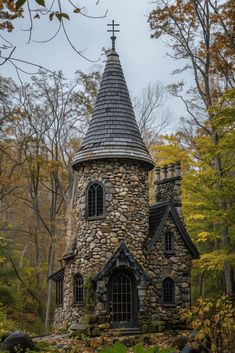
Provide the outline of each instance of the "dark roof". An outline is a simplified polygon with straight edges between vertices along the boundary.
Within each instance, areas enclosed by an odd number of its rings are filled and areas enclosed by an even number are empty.
[[[152,250],[164,226],[169,215],[171,215],[185,244],[191,253],[194,258],[199,258],[200,254],[190,237],[186,230],[184,225],[179,216],[177,211],[171,201],[163,201],[156,204],[150,207],[150,220],[149,218],[150,226],[150,233],[151,239],[147,247],[148,251]]]
[[[123,267],[131,269],[137,276],[142,278],[144,280],[149,280],[149,278],[142,267],[141,267],[133,256],[124,242],[122,241],[119,247],[112,256],[107,262],[104,266],[102,270],[95,276],[94,281],[96,281],[104,278],[110,274],[113,270],[118,268]]]
[[[76,237],[75,237],[70,244],[69,248],[67,250],[63,255],[62,260],[68,261],[69,260],[75,257],[75,251],[76,249],[77,241]]]
[[[63,280],[64,276],[64,270],[66,269],[62,268],[61,269],[54,273],[50,276],[47,278],[53,280],[55,282],[57,282]]]
[[[165,222],[165,218],[168,213],[169,212],[166,212],[169,207],[169,202],[164,202],[166,203],[160,202],[158,204],[154,205],[156,207],[150,207],[150,214],[149,218],[150,232],[151,239],[153,238],[155,234],[158,229],[160,230]]]
[[[79,163],[90,160],[113,158],[125,158],[137,160],[144,162],[150,171],[155,165],[144,143],[139,130],[135,117],[127,86],[125,80],[118,54],[112,50],[108,56],[95,106],[89,126],[83,142],[73,162],[73,168],[77,170]]]

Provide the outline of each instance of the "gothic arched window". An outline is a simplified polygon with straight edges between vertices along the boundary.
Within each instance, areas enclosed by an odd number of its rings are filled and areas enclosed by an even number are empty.
[[[170,232],[166,232],[165,234],[164,245],[164,249],[165,253],[168,253],[169,254],[174,252],[174,237],[172,233]]]
[[[84,298],[84,294],[83,279],[81,275],[79,274],[77,274],[74,278],[74,304],[83,304]]]
[[[163,282],[163,303],[166,304],[173,304],[175,301],[175,285],[173,279],[169,278],[165,278]]]
[[[87,194],[87,217],[90,218],[103,216],[104,212],[104,191],[103,187],[100,183],[94,182],[88,187]]]

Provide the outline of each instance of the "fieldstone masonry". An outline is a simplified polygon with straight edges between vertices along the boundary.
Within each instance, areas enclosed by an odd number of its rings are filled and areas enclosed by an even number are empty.
[[[80,167],[78,174],[79,178],[78,189],[77,218],[78,224],[77,251],[81,257],[79,266],[82,272],[92,272],[95,267],[98,271],[109,260],[112,255],[115,248],[124,240],[130,251],[134,253],[137,260],[140,264],[144,264],[144,258],[143,247],[146,242],[148,235],[148,220],[149,216],[148,193],[148,173],[145,167],[141,166],[139,162],[116,160],[110,160],[110,164],[104,161],[94,161]],[[103,183],[105,194],[105,213],[102,218],[93,221],[86,218],[86,193],[87,187],[91,181],[97,181]]]
[[[149,207],[148,198],[148,171],[154,167],[154,163],[142,140],[134,115],[129,95],[117,53],[113,51],[109,54],[93,115],[84,141],[73,163],[73,168],[78,172],[77,217],[77,233],[63,259],[63,268],[50,277],[56,282],[62,281],[63,300],[55,310],[54,329],[73,329],[86,330],[90,333],[115,327],[124,328],[137,328],[143,332],[161,330],[180,322],[179,310],[184,307],[190,305],[190,275],[192,259],[199,256],[182,222],[180,191],[180,164],[178,163],[156,169],[156,204]],[[96,182],[103,186],[104,213],[96,217],[89,218],[87,212],[89,186]],[[83,303],[74,304],[74,277],[77,273],[83,278]],[[164,302],[163,283],[168,277],[174,283],[172,302]],[[166,236],[170,232],[171,252],[166,252]]]
[[[185,244],[173,220],[172,216],[170,216],[164,226],[155,245],[146,257],[146,266],[151,274],[151,281],[147,293],[146,304],[146,308],[149,313],[151,313],[151,318],[153,322],[157,320],[163,321],[165,324],[175,322],[180,320],[179,312],[181,308],[189,307],[190,303],[190,276],[192,256],[190,252],[185,246]],[[162,284],[165,277],[169,277],[173,279],[175,283],[175,303],[171,304],[163,304],[162,291]],[[174,236],[174,252],[171,256],[167,256],[164,252],[164,234],[169,230]]]
[[[181,172],[181,168],[180,161],[176,163],[172,163],[168,165],[160,167],[155,167],[156,179],[155,183],[156,187],[156,201],[159,202],[166,200],[171,200],[178,212],[181,217],[181,194],[180,190]]]

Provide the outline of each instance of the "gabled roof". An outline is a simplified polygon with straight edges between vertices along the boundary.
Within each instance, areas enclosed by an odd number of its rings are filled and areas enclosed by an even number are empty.
[[[171,215],[179,232],[180,233],[185,244],[191,253],[194,258],[199,258],[200,254],[187,232],[184,225],[180,219],[177,211],[171,201],[163,201],[156,204],[150,207],[150,232],[151,240],[147,247],[147,250],[150,251],[152,250],[170,214]]]
[[[137,276],[143,278],[144,280],[148,280],[148,276],[147,275],[143,269],[138,263],[131,253],[128,248],[123,241],[122,241],[119,247],[109,260],[107,262],[103,268],[96,276],[93,281],[96,281],[108,276],[114,269],[121,267],[125,267],[131,269],[135,274],[136,272]]]
[[[150,171],[155,165],[144,143],[139,130],[135,117],[127,86],[125,80],[122,68],[120,63],[118,54],[112,50],[108,55],[108,57],[94,109],[88,129],[83,142],[73,162],[73,168],[77,169],[80,163],[84,161],[111,158],[124,158],[138,160],[144,162]]]

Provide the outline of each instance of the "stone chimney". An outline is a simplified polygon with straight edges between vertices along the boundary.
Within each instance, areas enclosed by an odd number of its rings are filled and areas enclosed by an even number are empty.
[[[180,215],[181,213],[181,189],[180,191],[181,185],[181,167],[180,162],[176,162],[171,164],[160,167],[155,168],[156,175],[156,179],[155,183],[156,187],[156,201],[159,202],[169,200],[171,200]]]

